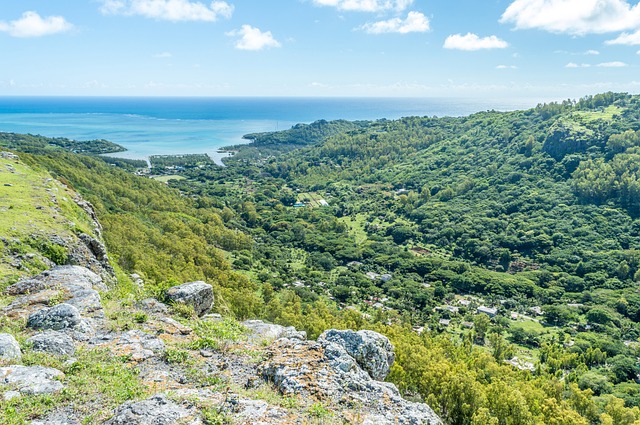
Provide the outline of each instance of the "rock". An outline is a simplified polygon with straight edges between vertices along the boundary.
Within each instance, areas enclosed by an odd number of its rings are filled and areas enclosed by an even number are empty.
[[[190,335],[193,331],[190,327],[183,325],[174,319],[169,317],[163,317],[159,319],[164,325],[162,329],[165,333],[170,334]]]
[[[213,305],[214,299],[212,286],[202,281],[195,281],[172,287],[167,292],[167,297],[170,301],[191,306],[199,317],[200,316],[208,312]]]
[[[67,290],[71,296],[80,289],[95,289],[104,291],[108,289],[102,280],[102,278],[95,273],[83,267],[77,266],[60,266],[45,271],[34,277],[22,280],[8,287],[5,292],[9,295],[18,295],[38,292],[47,289],[54,287]]]
[[[117,408],[113,417],[104,423],[104,425],[170,425],[174,424],[191,425],[201,425],[202,422],[198,416],[195,409],[191,407],[185,407],[170,400],[165,395],[157,394],[150,398],[139,402],[127,402]]]
[[[19,360],[21,359],[21,352],[19,344],[13,336],[9,334],[4,333],[0,335],[0,360],[10,361]]]
[[[27,342],[32,344],[32,349],[35,351],[39,351],[46,352],[57,355],[63,355],[72,356],[75,352],[75,347],[73,339],[69,336],[61,332],[51,330],[46,332],[37,334],[27,340]]]
[[[165,315],[169,313],[169,309],[167,305],[162,303],[154,298],[147,298],[139,301],[138,305],[141,309],[150,313],[156,313]]]
[[[44,419],[32,421],[29,425],[81,425],[81,423],[69,416],[63,413],[55,413],[48,416]]]
[[[23,395],[36,395],[54,393],[60,390],[65,386],[58,380],[64,378],[64,374],[57,369],[39,366],[11,366],[0,368],[0,384],[8,385],[14,388]]]
[[[73,293],[73,297],[65,301],[66,303],[75,307],[83,314],[101,317],[103,316],[102,309],[101,298],[98,292],[92,289],[78,289]]]
[[[92,339],[90,344],[97,345],[107,345],[115,355],[128,356],[133,362],[139,362],[162,354],[165,350],[165,346],[163,341],[153,335],[137,330],[131,330],[118,335],[108,335]]]
[[[16,391],[6,391],[3,396],[3,398],[6,402],[7,401],[14,399],[22,397],[21,396],[20,392]]]
[[[263,377],[272,382],[281,393],[300,396],[304,399],[314,399],[322,402],[330,410],[339,414],[344,422],[362,424],[391,425],[441,425],[441,421],[428,405],[404,400],[394,384],[374,380],[358,364],[342,345],[326,340],[320,342],[295,340],[282,338],[274,342],[267,350],[267,360],[258,367]]]
[[[394,349],[387,337],[373,331],[367,330],[361,330],[357,332],[350,330],[337,330],[334,329],[325,331],[318,339],[318,342],[322,343],[326,341],[332,342],[344,347],[348,354],[355,359],[359,366],[368,372],[373,379],[380,380],[384,380],[388,374],[395,359]]]
[[[27,327],[34,329],[48,329],[57,330],[70,329],[80,325],[82,318],[78,309],[70,304],[63,303],[50,308],[43,308],[30,315],[27,321]]]
[[[281,338],[286,338],[302,340],[306,339],[306,331],[297,331],[293,326],[287,327],[279,325],[267,323],[260,320],[248,320],[241,323],[242,325],[252,331],[250,338],[255,339],[271,341]]]

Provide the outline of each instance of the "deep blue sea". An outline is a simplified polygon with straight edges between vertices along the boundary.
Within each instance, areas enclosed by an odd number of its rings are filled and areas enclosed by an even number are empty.
[[[481,111],[492,110],[506,111],[533,107],[537,102],[525,99],[509,100],[475,100],[436,98],[192,98],[177,97],[167,98],[149,97],[145,98],[125,97],[0,97],[0,131],[35,134],[79,140],[106,139],[124,146],[128,151],[114,156],[141,159],[157,154],[206,153],[218,162],[223,155],[217,151],[220,147],[247,142],[241,138],[246,133],[285,130],[298,123],[308,123],[321,119],[374,120],[383,118],[392,119],[409,116],[462,116]]]

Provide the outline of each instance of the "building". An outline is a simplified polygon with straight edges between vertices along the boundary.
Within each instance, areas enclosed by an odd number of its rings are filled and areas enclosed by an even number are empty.
[[[479,306],[476,311],[478,314],[482,313],[486,314],[491,317],[493,317],[497,315],[497,309],[484,306]]]

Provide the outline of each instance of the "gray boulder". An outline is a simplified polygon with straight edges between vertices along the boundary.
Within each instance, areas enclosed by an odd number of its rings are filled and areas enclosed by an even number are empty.
[[[0,368],[0,383],[15,388],[21,395],[37,395],[53,393],[59,391],[64,387],[60,379],[64,378],[64,374],[60,370],[52,368],[39,366],[11,366]]]
[[[21,356],[21,352],[19,344],[13,336],[9,334],[4,333],[0,335],[0,360],[11,361],[16,360],[20,360]]]
[[[163,315],[169,314],[169,309],[167,305],[162,303],[154,298],[147,298],[138,302],[138,307],[147,312],[152,313],[165,314]]]
[[[167,297],[171,302],[192,306],[196,314],[200,316],[208,312],[211,308],[214,302],[214,298],[212,286],[202,281],[195,281],[172,287],[167,292]]]
[[[32,344],[32,350],[37,351],[46,352],[57,355],[66,355],[70,356],[75,354],[75,347],[73,339],[69,336],[61,332],[51,330],[37,334],[27,340],[27,342]]]
[[[34,329],[47,329],[58,330],[71,329],[81,324],[82,318],[78,309],[70,304],[62,303],[50,308],[44,308],[35,312],[28,317],[27,323],[27,327]]]
[[[113,417],[104,423],[104,425],[170,425],[174,424],[195,425],[201,425],[202,421],[199,418],[195,409],[191,407],[185,407],[170,400],[165,395],[157,394],[150,398],[139,402],[127,402],[118,407]]]
[[[333,329],[325,331],[318,339],[318,342],[326,346],[326,342],[331,342],[342,346],[350,356],[354,358],[360,367],[368,372],[371,377],[376,380],[384,380],[388,374],[395,359],[394,349],[387,337],[373,331],[367,330],[362,330],[355,332],[352,330],[338,330]]]
[[[55,413],[50,415],[43,419],[33,421],[28,425],[82,425],[78,421],[66,414],[62,413]]]
[[[37,292],[54,287],[64,289],[68,291],[73,297],[75,292],[81,289],[95,289],[103,291],[108,289],[99,275],[83,267],[77,266],[59,266],[43,272],[35,277],[24,279],[8,287],[5,292],[10,295],[18,295]]]
[[[286,338],[302,340],[306,340],[306,332],[296,330],[293,326],[287,327],[279,325],[267,323],[260,320],[249,320],[242,322],[242,325],[251,331],[250,339],[254,339],[270,341],[281,338]]]

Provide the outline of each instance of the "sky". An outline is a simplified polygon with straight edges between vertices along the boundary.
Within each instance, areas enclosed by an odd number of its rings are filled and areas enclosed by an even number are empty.
[[[296,96],[530,98],[545,100],[575,99],[604,91],[640,92],[640,4],[635,0],[181,0],[1,0],[0,11],[0,95],[135,96]]]

